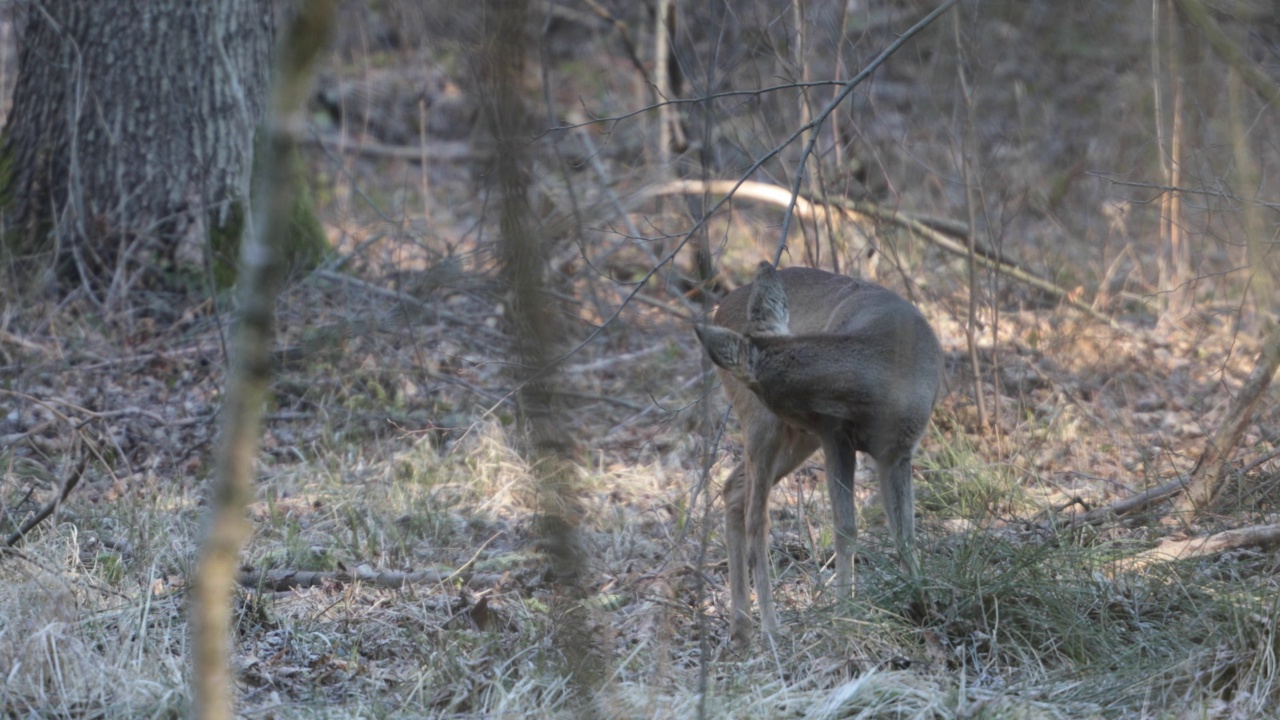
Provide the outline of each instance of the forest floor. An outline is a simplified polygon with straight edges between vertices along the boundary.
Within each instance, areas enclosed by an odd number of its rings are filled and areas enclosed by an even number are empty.
[[[819,455],[773,491],[771,552],[782,631],[771,644],[736,653],[727,642],[727,575],[718,490],[741,453],[741,439],[691,327],[706,311],[681,280],[692,264],[682,255],[623,306],[653,248],[609,231],[556,245],[551,262],[568,348],[603,327],[562,365],[557,378],[582,512],[579,536],[588,562],[579,598],[550,581],[537,523],[541,497],[517,430],[512,347],[481,179],[483,147],[472,138],[441,138],[432,149],[461,151],[425,165],[381,150],[417,137],[317,124],[317,141],[306,158],[328,233],[343,264],[293,278],[281,298],[275,371],[235,617],[234,657],[240,712],[247,717],[558,717],[590,709],[602,717],[1253,717],[1280,693],[1280,560],[1263,544],[1179,560],[1142,554],[1167,542],[1280,522],[1280,404],[1264,401],[1233,459],[1232,484],[1216,506],[1191,519],[1171,516],[1168,504],[1077,528],[1071,518],[1188,473],[1252,367],[1259,348],[1240,328],[1248,313],[1210,291],[1194,312],[1157,322],[1162,297],[1137,279],[1124,283],[1092,256],[1048,276],[1113,319],[1108,323],[1002,277],[971,354],[965,329],[968,295],[964,263],[915,237],[892,236],[878,268],[856,268],[914,300],[936,329],[945,351],[946,391],[917,457],[917,510],[924,579],[915,585],[899,571],[864,462],[858,474],[862,520],[854,600],[830,593],[831,529]],[[186,712],[190,655],[185,606],[216,439],[233,302],[227,293],[174,313],[172,296],[139,291],[124,310],[33,298],[0,316],[0,523],[6,535],[77,480],[53,516],[28,532],[0,562],[0,714],[16,717],[171,717]],[[741,284],[776,241],[777,211],[748,207],[712,219],[722,290]],[[653,235],[679,231],[679,213],[656,205],[639,176],[614,178],[629,218]],[[1035,270],[1077,258],[1048,231],[1052,218],[1022,226]],[[455,76],[428,71],[436,108],[466,114]],[[1134,229],[1108,260],[1137,275],[1150,239]],[[589,226],[598,232],[624,223],[607,198],[592,197]],[[971,361],[980,363],[987,424],[979,425]],[[1075,198],[1100,233],[1116,221]],[[326,83],[354,72],[339,51]],[[363,149],[328,142],[338,136],[374,138]],[[930,209],[962,218],[954,203]]]

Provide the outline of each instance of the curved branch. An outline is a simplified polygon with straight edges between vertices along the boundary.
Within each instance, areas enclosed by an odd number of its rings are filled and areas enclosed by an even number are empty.
[[[934,227],[942,222],[934,218],[919,219],[895,210],[889,210],[866,202],[838,201],[828,204],[815,201],[776,185],[752,181],[710,181],[682,180],[665,183],[649,189],[646,194],[650,196],[672,194],[707,194],[723,197],[713,210],[730,197],[754,200],[792,208],[802,216],[824,220],[835,207],[846,217],[869,223],[873,220],[895,224],[919,238],[955,255],[968,258],[968,249]],[[988,252],[977,252],[974,259],[977,263],[1045,293],[1065,304],[1119,331],[1126,331],[1116,321],[1087,304],[1072,298],[1069,292],[1019,266],[1011,261]]]

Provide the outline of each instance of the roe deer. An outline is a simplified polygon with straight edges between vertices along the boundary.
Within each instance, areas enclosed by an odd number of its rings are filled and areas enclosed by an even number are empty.
[[[853,553],[858,521],[853,492],[856,450],[873,458],[888,519],[903,564],[913,577],[919,572],[914,547],[914,498],[910,459],[929,421],[940,386],[942,350],[930,325],[914,306],[887,288],[824,271],[798,267],[776,271],[769,262],[761,262],[753,283],[727,294],[715,315],[715,324],[695,329],[719,374],[745,435],[745,457],[724,484],[725,538],[729,559],[732,640],[739,648],[749,642],[751,624],[747,572],[753,574],[764,636],[777,630],[768,561],[768,497],[773,486],[820,447],[824,450],[829,494],[834,516],[836,594],[847,599],[853,592]]]

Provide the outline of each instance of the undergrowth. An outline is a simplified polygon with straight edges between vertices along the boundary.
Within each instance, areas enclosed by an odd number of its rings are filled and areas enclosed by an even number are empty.
[[[1073,542],[1071,537],[988,520],[948,531],[945,507],[923,511],[922,579],[916,583],[901,573],[874,517],[862,536],[858,597],[845,602],[825,594],[824,545],[818,541],[816,558],[780,558],[778,585],[783,631],[772,644],[739,656],[725,645],[725,583],[718,508],[680,534],[665,503],[646,504],[665,491],[666,473],[649,465],[620,472],[589,471],[592,498],[583,527],[594,578],[583,604],[595,624],[603,673],[590,701],[610,717],[676,717],[696,712],[700,679],[705,672],[707,717],[1042,717],[1147,716],[1153,707],[1186,709],[1180,716],[1260,711],[1276,698],[1277,605],[1273,562],[1260,556],[1227,572],[1209,561],[1118,571],[1127,544]],[[387,570],[435,569],[443,580],[397,589],[337,581],[284,593],[242,589],[235,642],[246,707],[265,707],[270,696],[290,699],[277,716],[340,716],[343,712],[383,717],[529,714],[559,717],[573,707],[554,630],[564,619],[531,535],[528,474],[497,423],[478,427],[445,454],[427,439],[325,468],[303,462],[277,472],[254,509],[255,536],[244,561],[253,567],[335,572],[363,563]],[[86,704],[107,709],[105,717],[167,716],[185,705],[183,573],[192,547],[190,533],[167,534],[194,519],[190,512],[148,514],[117,505],[95,508],[97,527],[118,529],[141,552],[112,555],[63,523],[40,528],[28,540],[24,561],[4,563],[5,703],[17,712],[68,716]],[[821,493],[802,506],[779,507],[778,533],[803,522],[826,523]],[[156,485],[151,507],[181,507],[183,491]],[[1025,501],[989,490],[980,495],[985,507],[1007,509]],[[693,566],[703,531],[710,530],[709,567]],[[705,573],[704,597],[697,596],[696,572]]]

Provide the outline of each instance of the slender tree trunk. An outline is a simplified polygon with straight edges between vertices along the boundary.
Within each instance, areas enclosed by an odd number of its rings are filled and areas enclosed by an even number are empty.
[[[283,278],[285,244],[300,189],[293,163],[304,100],[311,81],[314,62],[327,45],[336,17],[334,0],[309,0],[301,5],[280,51],[278,79],[272,93],[270,112],[264,131],[262,173],[258,184],[257,219],[245,239],[241,302],[216,459],[217,467],[211,486],[209,512],[193,586],[190,622],[193,650],[193,717],[202,720],[230,720],[234,715],[234,680],[228,660],[231,629],[231,599],[241,546],[251,530],[244,512],[253,495],[252,479],[260,442],[262,409],[270,377],[270,352],[274,339],[276,297]]]
[[[558,589],[553,601],[552,643],[561,655],[580,716],[592,716],[591,699],[603,677],[606,663],[589,608],[583,603],[585,559],[578,528],[582,512],[577,476],[570,460],[572,437],[567,433],[564,415],[556,401],[557,378],[554,366],[562,349],[563,329],[554,300],[545,287],[549,239],[541,233],[529,201],[532,161],[529,151],[533,128],[524,100],[525,63],[530,51],[529,32],[531,5],[527,0],[487,0],[486,22],[477,59],[485,120],[497,146],[492,175],[497,191],[499,222],[498,248],[502,275],[509,290],[507,303],[512,332],[515,337],[519,372],[518,409],[536,479],[539,502],[538,528],[549,560],[548,575]]]
[[[967,243],[969,292],[967,313],[966,334],[975,401],[977,430],[980,434],[985,433],[987,428],[985,397],[981,361],[977,346],[978,304],[980,290],[976,257],[976,234],[978,230],[978,190],[975,184],[981,182],[982,174],[979,164],[980,144],[978,140],[975,105],[975,89],[970,82],[965,68],[969,58],[960,33],[961,13],[952,14],[954,37],[960,61],[957,65],[957,74],[966,113],[966,124],[961,142],[960,167],[964,186],[968,221]]]
[[[64,276],[94,280],[89,287],[99,300],[118,299],[138,277],[118,262],[130,257],[132,269],[154,267],[155,260],[171,260],[178,251],[199,257],[210,231],[226,230],[239,234],[252,159],[253,134],[261,118],[274,25],[271,0],[104,2],[97,0],[45,0],[26,7],[14,101],[0,149],[6,184],[2,197],[6,247],[19,257],[57,255]]]

